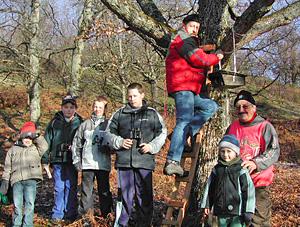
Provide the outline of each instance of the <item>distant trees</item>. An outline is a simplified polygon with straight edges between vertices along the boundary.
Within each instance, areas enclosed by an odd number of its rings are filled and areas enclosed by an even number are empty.
[[[9,76],[12,74],[21,74],[26,75],[24,79],[27,84],[27,89],[29,98],[30,116],[32,121],[37,122],[40,117],[40,86],[39,84],[40,76],[39,72],[40,68],[40,50],[41,46],[39,41],[40,37],[40,29],[39,25],[40,21],[40,15],[41,5],[40,0],[32,0],[30,5],[25,4],[12,1],[3,1],[0,6],[1,8],[0,12],[4,14],[1,25],[1,33],[2,33],[0,45],[1,55],[1,59],[0,72]]]
[[[115,0],[55,1],[25,0],[27,1],[3,0],[0,3],[0,75],[4,81],[12,77],[22,78],[22,83],[28,85],[31,119],[38,122],[40,115],[40,86],[62,85],[75,95],[104,93],[117,102],[125,102],[126,86],[133,81],[143,82],[150,91],[152,102],[158,105],[162,103],[164,80],[164,60],[171,37],[181,23],[183,17],[192,12],[198,12],[202,20],[200,36],[202,44],[214,43],[225,52],[224,67],[228,68],[232,67],[232,55],[234,46],[239,60],[238,69],[248,74],[261,75],[277,78],[283,83],[299,84],[299,21],[295,20],[300,16],[300,0],[210,0],[188,1]],[[216,158],[216,142],[228,124],[228,91],[221,92],[215,91],[214,96],[224,107],[217,117],[218,128],[208,124],[199,162],[198,174],[195,179],[193,195],[196,199],[198,189],[201,189],[201,182],[209,171],[209,166]]]

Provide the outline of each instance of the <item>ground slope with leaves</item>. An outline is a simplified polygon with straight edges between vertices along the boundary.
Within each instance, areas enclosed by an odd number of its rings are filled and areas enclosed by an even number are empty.
[[[290,120],[270,119],[278,131],[281,148],[281,153],[280,160],[276,169],[276,177],[271,189],[271,194],[273,203],[272,226],[277,227],[291,226],[292,227],[300,225],[300,189],[299,185],[300,173],[300,119]],[[2,174],[5,153],[13,140],[13,136],[16,131],[22,124],[24,119],[29,120],[29,113],[26,109],[25,89],[18,88],[18,93],[11,89],[1,90],[0,97],[0,142],[1,146],[0,155],[1,170],[0,175]],[[162,171],[169,143],[168,140],[161,153],[157,155],[157,167],[154,173],[154,194],[155,198],[154,221],[153,226],[160,226],[161,221],[166,211],[165,200],[170,195],[174,182],[174,178],[163,175]],[[45,180],[38,185],[38,189],[35,213],[35,220],[36,226],[51,226],[49,220],[51,216],[51,211],[53,203],[53,182],[45,177]],[[42,99],[43,107],[43,113],[41,121],[42,128],[45,128],[46,123],[59,107],[62,92],[47,91],[43,93]],[[0,226],[11,226],[12,205],[0,207]],[[106,219],[99,218],[99,210],[97,207],[95,218],[92,220],[93,226],[112,226],[114,217],[113,214]],[[88,117],[89,108],[85,105],[91,101],[87,98],[83,98],[79,100],[79,111],[84,117]],[[116,171],[113,170],[111,176],[111,184],[114,197],[116,197],[117,188],[116,183]],[[170,117],[166,120],[170,132],[174,126],[174,118]],[[65,223],[66,226],[82,226],[82,218],[74,223],[70,224]],[[99,201],[96,195],[95,200]]]

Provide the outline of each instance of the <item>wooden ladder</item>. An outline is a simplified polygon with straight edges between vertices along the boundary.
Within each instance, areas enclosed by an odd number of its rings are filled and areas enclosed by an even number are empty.
[[[192,152],[189,153],[185,152],[183,153],[180,164],[185,171],[184,177],[175,176],[175,184],[172,190],[171,196],[167,201],[167,206],[168,206],[165,218],[162,222],[162,226],[176,226],[180,227],[185,216],[185,212],[188,206],[189,199],[192,185],[195,173],[200,147],[201,142],[203,134],[201,130],[196,136],[196,140],[192,148]],[[179,213],[175,219],[173,212],[177,209],[179,209]],[[187,160],[190,160],[189,169],[186,169],[185,165]],[[183,197],[179,195],[181,187],[183,190]],[[180,183],[186,183],[184,185]]]

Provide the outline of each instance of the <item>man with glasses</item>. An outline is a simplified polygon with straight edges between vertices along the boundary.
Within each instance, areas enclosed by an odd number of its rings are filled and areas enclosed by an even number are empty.
[[[252,227],[260,227],[262,226],[267,227],[271,226],[270,222],[271,216],[271,203],[269,187],[273,181],[274,175],[274,163],[278,160],[280,152],[277,133],[271,123],[258,115],[256,111],[256,103],[251,93],[242,89],[237,95],[234,101],[236,112],[238,119],[231,124],[227,130],[227,134],[232,134],[236,136],[240,143],[240,152],[243,162],[242,164],[243,168],[247,168],[249,171],[255,187],[256,201],[256,207],[254,216],[252,220]]]

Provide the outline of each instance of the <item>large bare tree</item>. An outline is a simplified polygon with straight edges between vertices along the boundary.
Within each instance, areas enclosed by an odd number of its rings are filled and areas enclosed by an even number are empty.
[[[300,1],[294,1],[256,0],[251,1],[225,0],[198,0],[198,12],[201,18],[201,39],[202,43],[214,43],[220,48],[225,51],[225,56],[223,62],[224,66],[230,67],[230,58],[234,50],[236,51],[240,49],[256,38],[278,27],[289,24],[300,15]],[[134,1],[126,0],[100,0],[106,6],[128,25],[129,29],[135,32],[147,42],[151,44],[159,54],[165,55],[170,39],[171,35],[175,30],[168,22],[168,20],[153,0],[138,0]],[[217,157],[216,145],[220,137],[230,122],[229,115],[228,91],[223,92],[217,92],[216,97],[222,105],[222,110],[214,120],[214,124],[210,124],[205,127],[205,137],[201,148],[197,172],[191,197],[190,212],[197,212],[197,197],[198,193],[202,188],[209,171]],[[189,220],[186,225],[194,225],[193,221]]]

